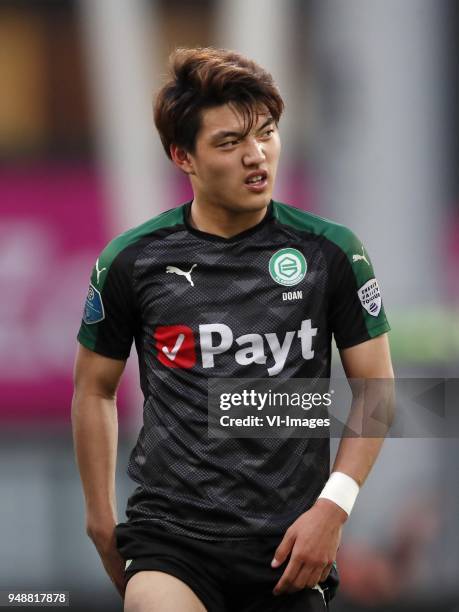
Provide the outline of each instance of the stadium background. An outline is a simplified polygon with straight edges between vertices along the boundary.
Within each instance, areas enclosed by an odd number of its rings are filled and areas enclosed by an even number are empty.
[[[78,328],[90,270],[100,249],[113,235],[185,200],[190,192],[185,179],[166,162],[151,120],[151,93],[161,81],[169,51],[178,45],[227,46],[248,54],[273,72],[288,107],[281,125],[283,153],[275,197],[349,225],[368,244],[392,326],[391,343],[398,376],[457,377],[459,361],[459,282],[458,83],[458,3],[441,0],[77,0],[2,0],[0,7],[0,391],[0,589],[55,589],[71,591],[71,610],[120,610],[121,604],[104,573],[95,550],[85,535],[82,491],[74,462],[70,430],[71,372]],[[343,583],[333,611],[362,610],[459,610],[459,488],[457,439],[389,439],[347,525],[339,555]],[[141,414],[134,359],[119,401],[120,439],[118,470],[119,519],[123,518],[126,498],[133,487],[125,475],[127,456],[138,430]]]

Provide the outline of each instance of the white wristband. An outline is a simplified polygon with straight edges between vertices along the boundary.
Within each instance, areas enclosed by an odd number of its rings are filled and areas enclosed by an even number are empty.
[[[319,497],[331,500],[339,506],[349,515],[350,515],[352,509],[360,489],[360,487],[354,479],[347,475],[341,472],[333,472],[330,476]]]

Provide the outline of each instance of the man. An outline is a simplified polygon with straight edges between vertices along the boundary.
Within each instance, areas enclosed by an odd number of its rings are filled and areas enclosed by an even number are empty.
[[[278,125],[284,105],[270,75],[253,62],[234,52],[211,49],[180,49],[171,56],[171,78],[159,92],[155,106],[155,122],[167,155],[190,178],[194,200],[168,211],[113,240],[100,255],[94,268],[80,332],[75,372],[73,419],[75,448],[86,500],[87,532],[96,545],[107,572],[125,599],[125,611],[191,611],[324,610],[338,582],[334,563],[343,525],[380,449],[382,438],[342,438],[330,479],[328,438],[221,438],[208,436],[207,382],[214,378],[329,378],[333,333],[348,378],[389,378],[393,376],[386,333],[389,328],[370,261],[360,241],[346,228],[271,199],[280,151]],[[144,402],[144,424],[130,459],[128,473],[139,484],[128,502],[127,522],[117,525],[114,482],[117,428],[115,395],[134,338],[136,344]]]

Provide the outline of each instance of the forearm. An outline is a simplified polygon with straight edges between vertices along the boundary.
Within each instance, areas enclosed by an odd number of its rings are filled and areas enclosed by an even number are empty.
[[[345,432],[340,443],[333,467],[333,472],[342,472],[353,478],[360,487],[364,484],[379,454],[394,417],[394,386],[392,378],[378,380],[364,381],[360,392],[355,395],[346,425]]]
[[[89,534],[100,529],[108,528],[117,522],[115,482],[118,428],[115,398],[106,398],[96,395],[79,395],[76,391],[72,404],[72,422],[75,453],[85,496],[87,529]]]
[[[363,485],[373,466],[377,458],[383,444],[385,438],[356,438],[346,437],[341,440],[333,466],[332,472],[343,472],[355,480],[360,487]]]
[[[340,524],[346,521],[351,511],[360,487],[363,485],[374,464],[382,446],[384,438],[342,437],[333,467],[331,476],[316,502],[324,515],[328,513]],[[329,515],[327,521],[332,521]],[[350,477],[348,480],[343,474]]]

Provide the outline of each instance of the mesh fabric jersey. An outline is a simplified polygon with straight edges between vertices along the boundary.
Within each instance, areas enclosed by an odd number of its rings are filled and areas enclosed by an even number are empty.
[[[329,475],[329,438],[217,438],[208,436],[207,398],[208,378],[329,378],[333,336],[339,348],[348,348],[385,332],[389,329],[370,258],[356,236],[347,228],[285,204],[271,201],[261,223],[227,240],[195,229],[189,224],[190,202],[164,213],[114,239],[101,254],[94,268],[78,340],[89,349],[110,358],[126,360],[135,341],[144,398],[143,426],[129,460],[128,473],[138,485],[128,501],[127,520],[134,524],[150,523],[175,533],[207,540],[238,539],[282,535],[292,522],[315,502]]]

